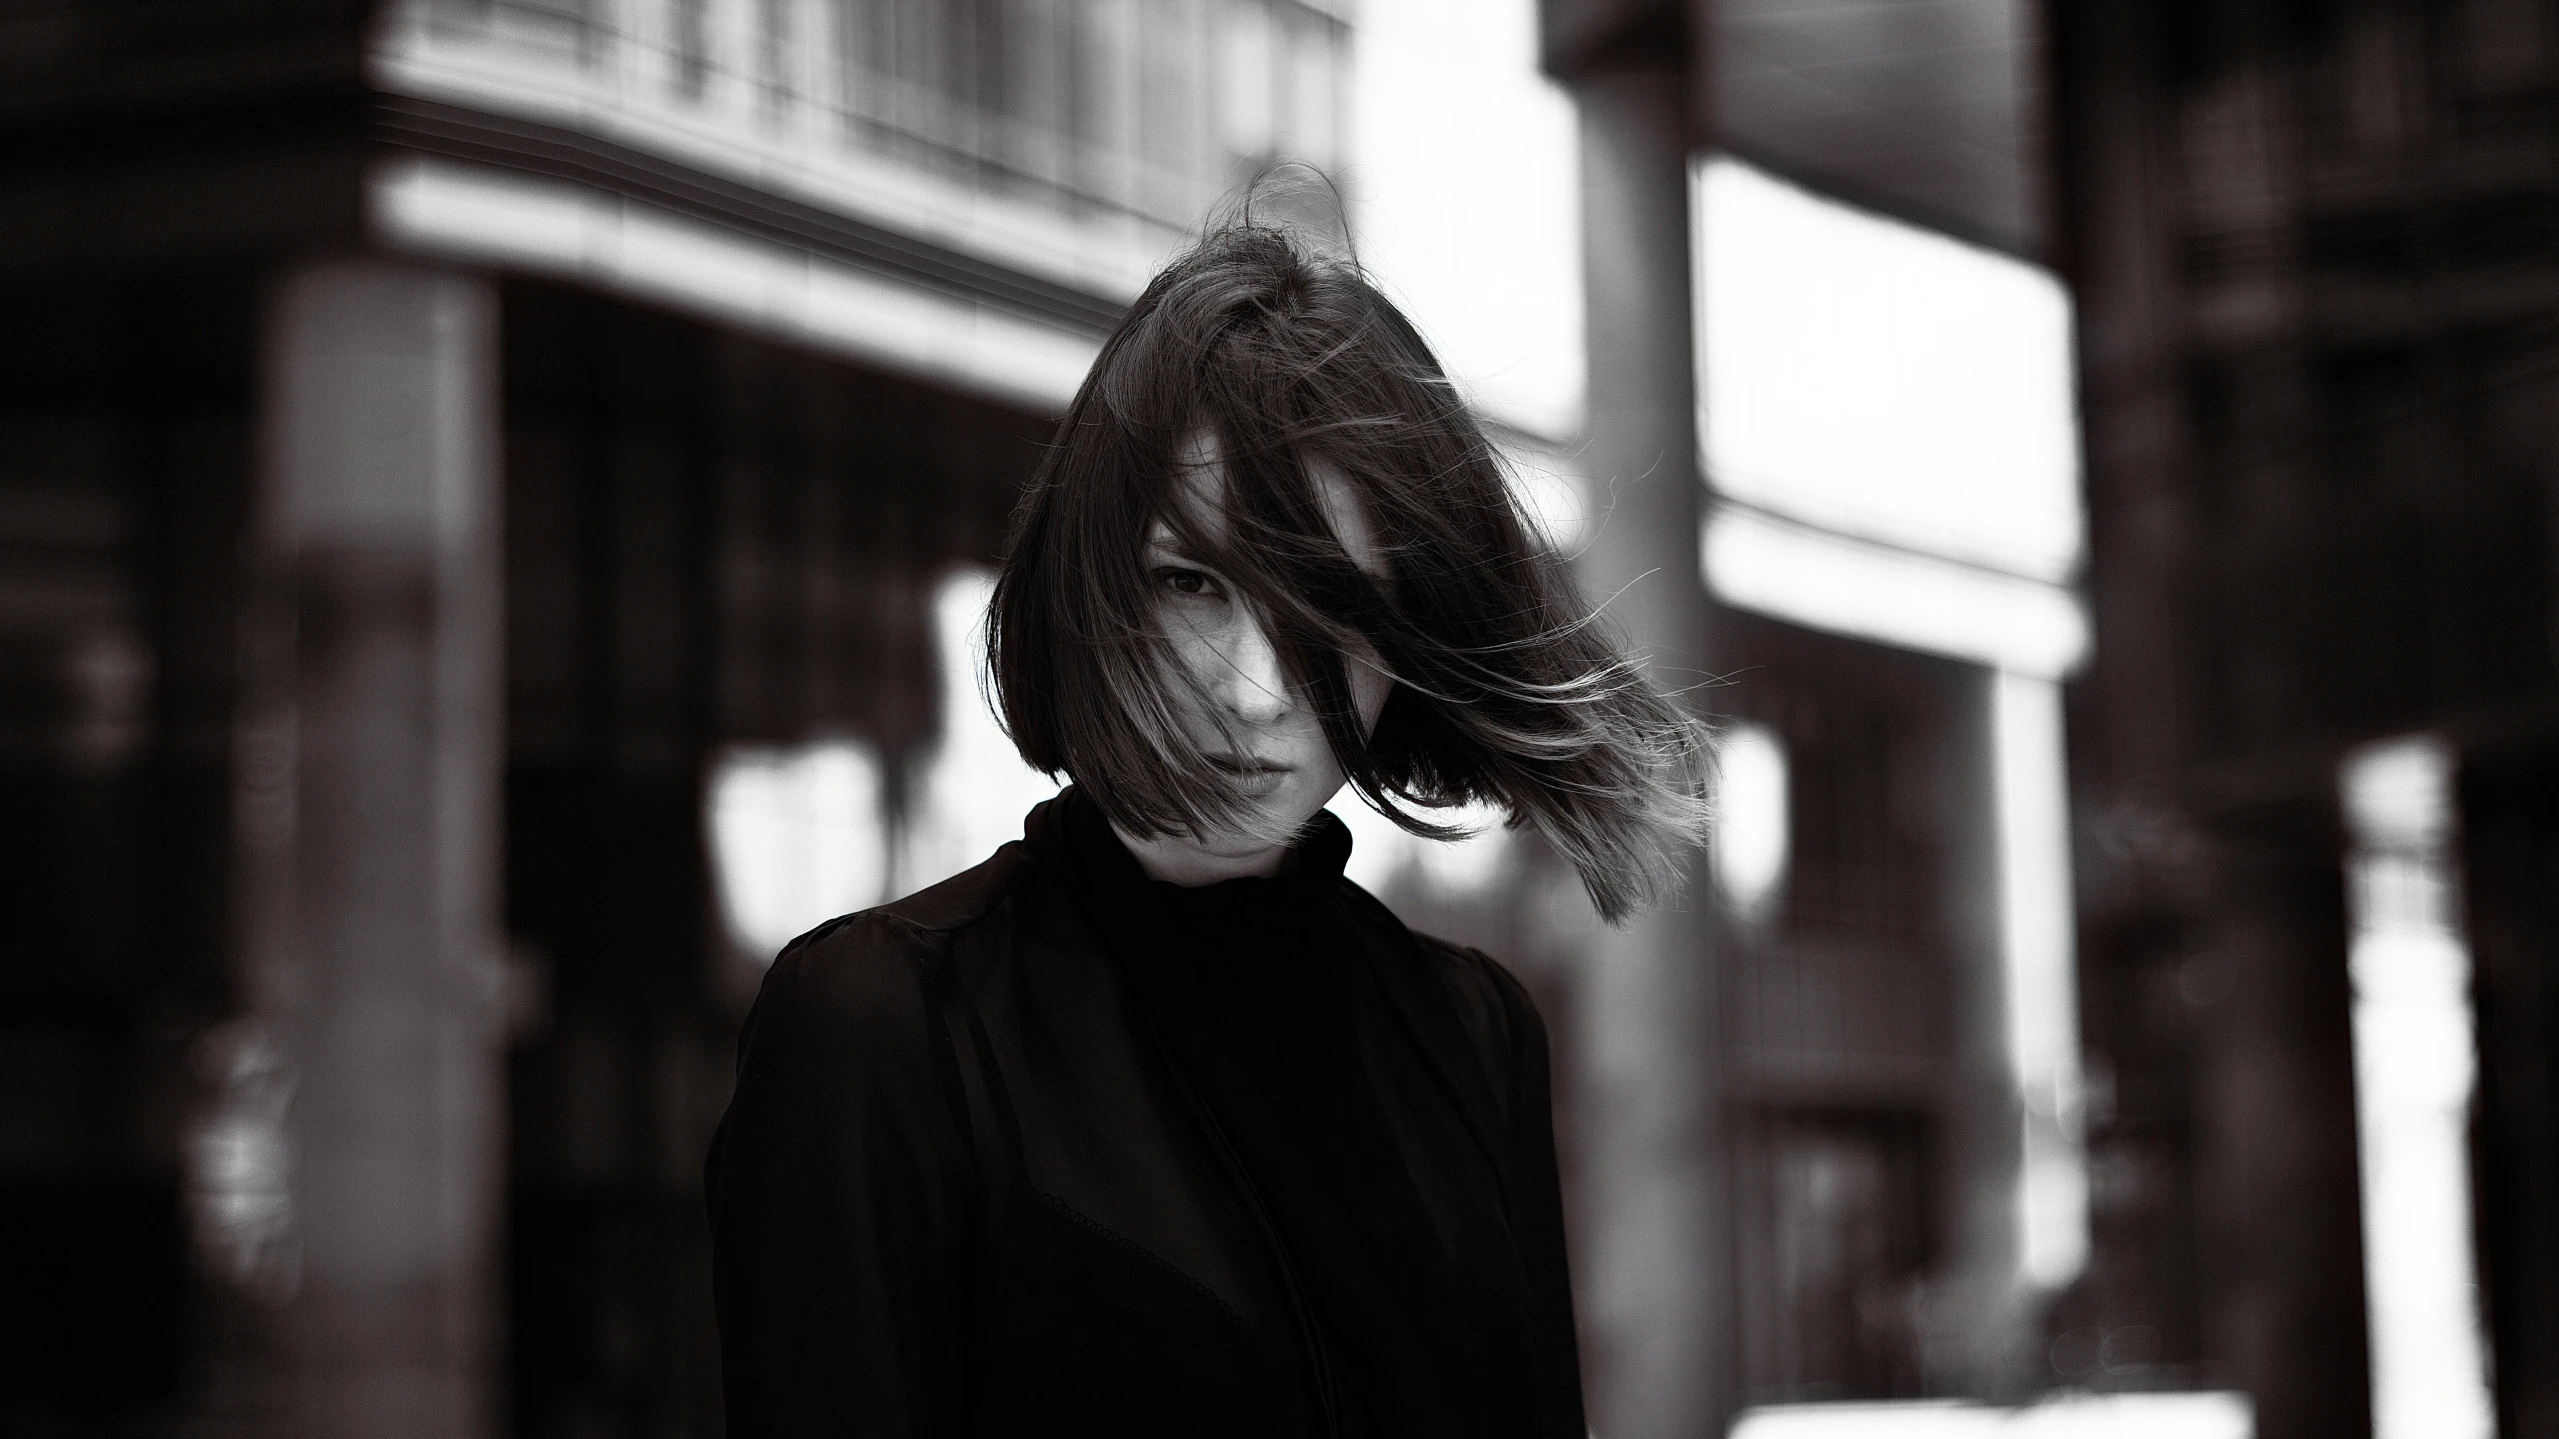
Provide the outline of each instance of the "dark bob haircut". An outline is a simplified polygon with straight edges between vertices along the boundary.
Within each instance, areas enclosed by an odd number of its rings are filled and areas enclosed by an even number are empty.
[[[1351,264],[1307,254],[1286,233],[1246,223],[1218,228],[1156,276],[1102,350],[1015,516],[987,627],[989,671],[1010,737],[1033,768],[1069,774],[1116,822],[1141,835],[1234,825],[1245,807],[1182,726],[1182,715],[1206,713],[1157,624],[1143,545],[1158,521],[1250,605],[1361,798],[1411,832],[1443,838],[1460,832],[1413,812],[1484,801],[1539,829],[1574,866],[1599,911],[1613,921],[1673,891],[1706,824],[1709,752],[1706,729],[1650,683],[1605,630],[1521,510],[1498,454],[1417,331]],[[1357,567],[1331,528],[1311,466],[1332,468],[1364,502],[1388,573],[1383,583]],[[1207,532],[1177,495],[1186,442],[1213,437],[1227,473],[1225,524]],[[1344,656],[1372,652],[1396,682],[1373,733],[1361,738]]]

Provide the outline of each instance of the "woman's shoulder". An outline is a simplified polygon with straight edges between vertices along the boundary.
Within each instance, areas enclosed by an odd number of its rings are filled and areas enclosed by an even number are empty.
[[[1000,928],[1009,900],[1020,890],[1031,863],[1020,844],[1010,842],[981,864],[897,901],[829,920],[786,944],[767,973],[756,1003],[756,1021],[877,1024],[920,1011],[944,979],[943,973],[970,938]]]
[[[1416,931],[1412,934],[1427,963],[1438,972],[1459,1008],[1460,1018],[1478,1043],[1507,1062],[1515,1058],[1522,1044],[1533,1043],[1542,1049],[1546,1040],[1543,1020],[1527,989],[1507,967],[1484,951]]]
[[[1469,1045],[1499,1085],[1507,1087],[1520,1063],[1532,1049],[1541,1060],[1547,1043],[1544,1023],[1527,990],[1507,967],[1480,949],[1455,943],[1405,926],[1381,902],[1352,886],[1372,924],[1389,925],[1409,937],[1419,973],[1427,978],[1431,990],[1444,997]]]

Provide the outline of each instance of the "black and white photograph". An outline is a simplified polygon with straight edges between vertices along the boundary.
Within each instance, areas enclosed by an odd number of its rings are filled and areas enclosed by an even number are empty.
[[[1,1439],[2559,1439],[2559,0],[0,0],[0,1335]]]

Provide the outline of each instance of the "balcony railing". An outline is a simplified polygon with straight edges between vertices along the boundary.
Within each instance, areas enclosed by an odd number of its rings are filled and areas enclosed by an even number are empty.
[[[391,92],[568,127],[899,230],[1011,253],[1033,270],[1067,270],[1106,293],[1131,294],[1149,266],[1238,182],[1275,156],[1331,168],[1341,148],[1349,36],[1338,0],[761,0],[409,0],[375,44],[377,78]]]

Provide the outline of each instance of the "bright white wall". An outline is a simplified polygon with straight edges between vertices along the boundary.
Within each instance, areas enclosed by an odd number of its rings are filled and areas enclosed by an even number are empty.
[[[1701,432],[1706,471],[1719,494],[1823,528],[2051,583],[2072,578],[2083,548],[2069,302],[2057,279],[2037,266],[1818,196],[1727,157],[1700,161],[1695,181]]]
[[[2439,736],[2421,735],[2380,742],[2349,753],[2340,772],[2340,799],[2349,834],[2350,981],[2375,1439],[2483,1439],[2496,1431],[2475,1263],[2469,1134],[2478,1053],[2471,995],[2471,960],[2461,922],[2454,788],[2459,756]]]
[[[2253,1409],[2247,1395],[2231,1392],[2064,1394],[2024,1408],[2004,1408],[1957,1400],[1941,1400],[1779,1405],[1748,1410],[1736,1420],[1728,1439],[2249,1439],[2254,1432]]]
[[[2083,552],[2070,304],[2057,279],[2037,266],[1822,197],[1724,156],[1699,159],[1693,183],[1701,463],[1715,496],[1702,534],[1701,573],[1720,600],[1796,623],[2053,680],[2076,668],[2088,646],[2086,617],[2071,587]]]
[[[886,898],[888,853],[878,758],[870,746],[852,740],[827,740],[793,748],[732,747],[717,758],[710,778],[707,815],[715,874],[730,935],[744,953],[759,962],[770,960],[786,942],[831,918],[876,904]]]
[[[1060,782],[1029,768],[1004,732],[982,683],[986,615],[994,584],[993,574],[973,567],[954,570],[940,580],[934,600],[936,658],[941,675],[942,733],[916,768],[896,854],[895,888],[902,894],[919,890],[979,863],[1003,843],[1021,837],[1026,811],[1059,791]]]
[[[1576,118],[1568,97],[1536,69],[1535,0],[1363,0],[1353,30],[1352,131],[1344,177],[1359,257],[1382,288],[1401,304],[1484,411],[1496,420],[1548,440],[1570,440],[1579,430],[1584,385]]]

